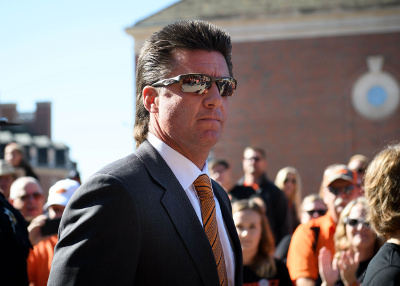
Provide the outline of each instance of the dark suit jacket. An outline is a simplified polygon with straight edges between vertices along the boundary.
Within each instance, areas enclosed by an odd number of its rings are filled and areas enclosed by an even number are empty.
[[[149,142],[145,141],[138,149],[136,153],[114,162],[95,174],[84,183],[73,196],[64,213],[59,230],[59,241],[56,247],[48,285],[208,285],[219,285],[217,269],[211,247],[200,222],[185,192],[167,164]],[[242,285],[242,258],[240,242],[232,219],[230,201],[225,192],[217,183],[213,182],[214,193],[218,200],[234,253],[236,265],[235,285]]]

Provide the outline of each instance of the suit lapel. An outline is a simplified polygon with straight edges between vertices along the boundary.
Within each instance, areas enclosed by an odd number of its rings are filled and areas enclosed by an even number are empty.
[[[165,189],[165,193],[161,200],[162,203],[169,215],[175,227],[186,247],[204,282],[204,285],[217,285],[219,280],[214,261],[214,257],[209,243],[202,226],[185,192],[172,171],[157,151],[153,148],[149,142],[144,141],[136,151],[136,155],[146,167],[153,178]]]

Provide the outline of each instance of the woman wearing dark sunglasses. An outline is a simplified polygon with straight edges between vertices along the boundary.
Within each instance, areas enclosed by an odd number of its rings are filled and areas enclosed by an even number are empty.
[[[348,204],[341,213],[334,237],[336,253],[332,263],[332,254],[326,248],[322,248],[319,254],[319,270],[322,281],[322,285],[327,286],[349,285],[350,286],[361,285],[365,271],[369,263],[380,247],[381,243],[376,234],[370,227],[366,220],[366,201],[364,197],[359,197]]]

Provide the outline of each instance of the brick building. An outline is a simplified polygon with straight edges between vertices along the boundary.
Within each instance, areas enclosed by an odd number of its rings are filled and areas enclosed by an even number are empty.
[[[126,32],[134,37],[136,56],[146,37],[166,24],[181,19],[202,19],[221,26],[231,34],[233,45],[233,71],[239,87],[230,101],[229,118],[225,132],[221,140],[213,149],[212,156],[226,159],[232,164],[235,180],[242,175],[241,159],[243,149],[250,144],[266,149],[269,165],[268,175],[273,181],[279,169],[289,165],[296,167],[300,172],[303,183],[303,195],[318,191],[324,168],[332,163],[347,163],[351,155],[359,153],[372,158],[379,149],[386,144],[400,139],[399,85],[400,77],[400,0],[367,0],[361,1],[339,0],[324,1],[318,0],[291,1],[271,0],[228,0],[210,1],[183,0],[127,28]]]
[[[0,126],[0,159],[4,159],[4,150],[6,145],[11,142],[16,142],[24,148],[24,154],[25,160],[33,167],[34,171],[38,176],[42,187],[47,197],[49,188],[57,181],[66,178],[70,170],[76,169],[76,163],[71,161],[69,155],[69,147],[62,143],[54,142],[51,139],[51,102],[37,102],[35,112],[24,113],[18,112],[16,104],[0,104],[0,117],[6,117],[10,122],[21,123],[21,125],[11,126]]]

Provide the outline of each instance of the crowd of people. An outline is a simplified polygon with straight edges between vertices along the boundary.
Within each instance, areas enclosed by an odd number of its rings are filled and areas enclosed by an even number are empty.
[[[68,174],[65,179],[57,181],[49,190],[47,199],[36,174],[24,157],[23,149],[17,142],[12,142],[6,145],[4,160],[0,160],[0,207],[4,211],[0,213],[0,285],[20,285],[43,286],[47,284],[54,252],[54,248],[58,240],[57,236],[58,226],[64,210],[69,200],[80,185],[79,181],[71,179]],[[80,175],[75,172],[75,179]]]
[[[225,160],[207,161],[211,148],[219,141],[228,113],[228,99],[235,91],[237,83],[233,76],[230,36],[220,28],[204,21],[187,21],[170,23],[146,40],[137,60],[137,87],[136,116],[134,132],[137,148],[134,153],[101,169],[82,184],[76,173],[55,183],[49,190],[47,199],[33,168],[24,160],[22,148],[14,142],[5,147],[5,160],[0,160],[0,285],[227,285],[231,286],[282,285],[400,285],[400,144],[386,146],[371,162],[364,155],[355,155],[345,164],[332,162],[324,171],[319,191],[305,190],[301,183],[301,172],[292,166],[282,168],[273,181],[268,175],[268,158],[264,148],[249,146],[243,150],[243,176],[236,182],[232,182],[229,163]]]
[[[353,156],[347,164],[335,164],[328,166],[324,172],[320,192],[307,195],[302,200],[301,176],[296,168],[289,166],[283,168],[277,173],[274,183],[267,176],[267,157],[265,151],[258,147],[247,147],[244,152],[243,165],[244,176],[236,184],[232,182],[229,163],[225,160],[213,160],[208,163],[210,177],[220,184],[225,190],[231,202],[233,220],[240,240],[243,257],[243,285],[361,285],[366,274],[367,267],[379,251],[384,252],[375,266],[371,279],[383,279],[381,271],[387,269],[381,266],[393,264],[389,275],[393,275],[393,281],[397,281],[396,267],[400,269],[399,261],[391,261],[392,257],[399,260],[399,232],[396,227],[399,214],[396,205],[391,205],[386,196],[399,200],[400,194],[395,192],[399,185],[398,178],[400,154],[390,154],[391,158],[374,159],[369,170],[374,177],[364,178],[369,163],[367,157],[360,155]],[[0,189],[5,199],[12,205],[15,219],[19,219],[19,223],[15,223],[14,228],[24,226],[27,240],[21,236],[19,243],[25,247],[25,254],[15,251],[11,257],[26,256],[26,264],[18,267],[27,270],[27,276],[14,275],[12,284],[16,282],[17,277],[28,280],[31,285],[46,285],[50,272],[55,246],[59,240],[56,233],[43,235],[41,230],[47,221],[60,218],[69,200],[80,185],[80,180],[75,171],[64,180],[59,181],[50,188],[47,203],[40,183],[36,178],[28,176],[20,176],[10,161],[0,159]],[[367,218],[368,208],[364,194],[370,197],[370,218]],[[400,153],[400,146],[390,146],[388,150]],[[386,181],[378,181],[382,176],[386,176]],[[382,220],[386,221],[387,226],[381,226]],[[394,170],[378,170],[390,167]],[[379,195],[372,196],[374,189]],[[385,248],[380,249],[386,240]],[[391,189],[385,191],[384,185]]]
[[[366,156],[358,154],[351,157],[347,164],[333,164],[327,167],[323,176],[321,186],[317,193],[310,194],[301,199],[302,193],[301,177],[299,171],[290,165],[279,170],[274,181],[275,186],[279,188],[284,207],[277,202],[273,183],[267,177],[267,153],[259,147],[246,147],[243,154],[243,169],[244,175],[236,184],[232,183],[230,163],[223,159],[212,160],[209,165],[211,177],[224,187],[232,203],[234,220],[242,245],[244,268],[244,285],[264,285],[266,279],[272,285],[362,285],[368,265],[389,236],[378,232],[371,224],[371,215],[375,214],[376,227],[381,223],[380,219],[387,217],[391,235],[397,235],[400,227],[396,220],[400,213],[389,213],[394,206],[388,205],[388,214],[382,208],[383,200],[388,200],[392,196],[398,204],[400,197],[400,158],[395,152],[400,150],[400,145],[386,147],[393,152],[379,167],[393,170],[378,170],[376,159],[371,163],[370,173],[381,178],[365,177],[369,161]],[[396,244],[386,244],[390,254],[394,254],[395,262],[390,261],[390,257],[386,256],[386,265],[393,262],[392,275],[391,282],[381,285],[396,285],[399,278],[398,252]],[[368,211],[366,195],[376,200],[372,193],[372,186],[382,193],[382,198],[373,205],[370,200],[370,210],[380,210],[372,212],[368,220],[367,215]],[[292,282],[288,284],[286,274],[276,274],[276,261],[283,262]],[[279,224],[274,225],[277,215],[274,211],[276,207],[282,210],[286,210],[286,214],[279,216]],[[272,272],[260,272],[264,262]],[[256,254],[264,257],[261,263]],[[270,247],[261,246],[261,241]],[[384,183],[388,189],[382,191]],[[381,177],[386,176],[386,183]],[[370,180],[376,184],[371,186]],[[281,229],[273,229],[272,225]]]

